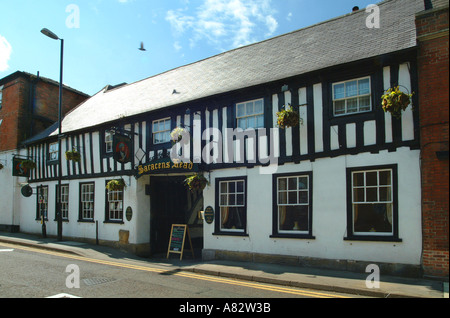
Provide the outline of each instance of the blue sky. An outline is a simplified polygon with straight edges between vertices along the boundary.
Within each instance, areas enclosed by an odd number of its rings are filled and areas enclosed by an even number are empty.
[[[59,65],[60,43],[41,34],[40,30],[45,27],[64,39],[64,84],[92,95],[109,84],[130,83],[236,48],[283,34],[349,13],[355,5],[362,9],[378,0],[186,0],[0,0],[0,79],[18,70],[35,74],[39,71],[40,75],[59,81]],[[142,41],[147,51],[138,50]]]

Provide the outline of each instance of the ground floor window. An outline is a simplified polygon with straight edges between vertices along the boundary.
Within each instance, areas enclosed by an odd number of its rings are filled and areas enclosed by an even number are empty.
[[[48,186],[38,186],[37,189],[37,204],[36,219],[42,219],[42,216],[46,221],[48,218]]]
[[[274,205],[273,224],[273,236],[294,236],[312,238],[312,173],[304,173],[300,174],[282,174],[273,176],[273,201]]]
[[[69,216],[68,212],[69,208],[69,185],[61,185],[61,190],[62,188],[60,200],[61,200],[61,211],[62,219],[64,220],[68,220],[68,216]],[[58,190],[58,184],[56,187],[56,192],[58,196],[59,191]]]
[[[379,240],[388,239],[398,239],[397,184],[397,167],[395,166],[387,166],[370,168],[356,168],[348,169],[347,174],[347,188],[348,206],[347,217],[348,221],[347,228],[349,237]]]
[[[93,221],[94,217],[94,208],[95,188],[95,184],[93,183],[83,183],[81,184],[80,185],[80,203],[79,220],[82,221]]]
[[[124,190],[123,189],[119,190],[106,190],[106,211],[105,220],[112,222],[123,222],[123,202]]]
[[[216,232],[220,233],[241,234],[246,234],[246,228],[247,211],[246,204],[246,188],[247,178],[229,178],[225,179],[216,179],[216,193],[218,197],[216,201],[218,203],[216,207],[217,217],[216,228]]]

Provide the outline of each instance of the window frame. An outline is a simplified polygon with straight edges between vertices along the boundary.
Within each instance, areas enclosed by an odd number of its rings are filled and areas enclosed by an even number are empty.
[[[0,110],[2,109],[3,99],[3,91],[4,85],[0,85]]]
[[[104,147],[104,154],[108,156],[113,154],[113,138],[114,134],[111,131],[105,130],[104,133],[103,143]]]
[[[168,143],[171,141],[170,136],[170,134],[172,130],[172,122],[171,117],[167,117],[165,118],[160,119],[156,120],[154,120],[153,119],[151,128],[152,130],[152,139],[153,145],[160,145]],[[157,123],[164,122],[164,127],[165,129],[166,124],[165,124],[168,120],[169,124],[169,128],[168,130],[164,129],[164,130],[159,130],[155,131],[155,123]],[[162,141],[156,142],[155,138],[157,134],[165,134],[163,133],[167,133],[167,135],[168,139]]]
[[[107,189],[105,189],[105,223],[112,223],[123,224],[124,222],[124,196],[125,192],[124,189],[115,191],[111,191]],[[111,193],[116,193],[121,194],[121,200],[113,201],[116,202],[121,202],[121,211],[116,211],[120,213],[121,217],[122,218],[111,218],[110,203],[110,194],[113,194]],[[105,185],[110,181],[112,180],[106,180]]]
[[[313,235],[313,174],[310,170],[305,172],[297,172],[277,174],[273,174],[272,188],[273,196],[272,200],[273,204],[273,217],[272,226],[273,226],[271,238],[284,238],[307,239],[316,239]],[[279,220],[279,179],[287,179],[288,183],[289,178],[295,178],[299,178],[308,177],[308,229],[305,231],[299,231],[279,230]],[[297,192],[297,204],[286,204],[283,206],[307,206],[304,204],[298,204],[298,191],[304,191],[297,188],[295,191]],[[294,190],[290,191],[288,186],[285,193],[294,192]]]
[[[37,187],[36,204],[36,220],[41,220],[41,214],[42,216],[41,209],[41,204],[44,204],[46,209],[45,208],[44,219],[46,221],[48,221],[48,203],[49,203],[48,199],[49,193],[49,189],[48,185],[41,185]],[[45,190],[44,193],[46,196],[43,197],[44,202],[40,202],[40,196],[41,190]]]
[[[373,81],[372,76],[368,75],[367,76],[359,77],[348,79],[341,81],[331,82],[331,104],[332,108],[331,112],[333,118],[340,118],[348,116],[369,113],[373,111],[374,107],[372,98],[373,96],[373,89],[372,84]],[[359,87],[357,87],[357,95],[348,97],[346,96],[342,98],[335,99],[335,86],[342,84],[344,84],[352,82],[356,81],[359,86],[359,81],[364,80],[369,79],[369,94],[359,94]],[[370,105],[368,110],[359,111],[359,107],[360,109],[359,101],[361,97],[368,97]],[[357,111],[353,112],[348,112],[347,101],[351,99],[356,99],[358,100]],[[336,101],[345,101],[345,112],[341,114],[336,114]],[[344,94],[346,94],[345,89],[344,90]]]
[[[60,199],[61,201],[61,210],[62,220],[64,221],[68,221],[69,219],[69,198],[70,189],[69,184],[62,184],[61,187],[62,188],[64,189],[67,188],[67,193],[62,193],[63,196],[62,195]],[[55,207],[57,203],[57,196],[60,195],[59,192],[59,187],[57,184],[55,187],[56,194],[55,199]],[[63,197],[65,196],[67,196],[67,201],[63,201]],[[57,221],[56,216],[55,214],[55,221]]]
[[[347,168],[347,235],[344,240],[376,241],[387,241],[400,242],[403,240],[399,236],[398,196],[398,168],[396,163],[392,165],[368,166]],[[381,171],[385,171],[390,169],[391,173],[391,202],[379,201],[364,201],[354,203],[353,200],[354,195],[353,176],[356,173],[365,173],[376,172],[378,177],[380,170]],[[355,232],[354,227],[354,204],[392,204],[392,233],[382,232]],[[379,178],[377,177],[377,191],[380,187]],[[364,189],[376,187],[374,186],[368,186],[365,184]],[[377,198],[379,195],[379,190],[377,193]],[[358,188],[362,188],[360,185]]]
[[[80,183],[79,188],[79,215],[78,222],[94,222],[95,214],[95,182],[88,182],[84,183]],[[88,185],[93,187],[92,188],[92,201],[84,201],[83,198],[84,193],[83,192],[83,187]],[[88,213],[92,213],[91,217],[85,217],[84,215],[85,210],[82,204],[86,202],[87,203],[91,202],[92,204],[92,212],[88,212]]]
[[[236,128],[240,128],[244,130],[249,129],[255,129],[264,128],[265,126],[265,111],[264,98],[258,98],[256,99],[250,100],[242,102],[236,103],[235,109],[236,119]],[[252,117],[255,119],[255,123],[257,123],[257,117],[261,116],[262,114],[262,125],[260,126],[256,125],[253,127],[248,125],[248,121],[245,129],[240,127],[240,120],[247,119]],[[253,103],[253,109],[255,109],[255,103],[260,101],[262,105],[261,108],[261,112],[259,113],[247,114],[247,110],[246,105],[250,103]],[[245,115],[239,116],[239,107],[240,105],[244,105],[245,109]]]
[[[247,213],[248,201],[247,197],[248,193],[247,188],[247,176],[240,176],[236,177],[217,178],[215,181],[215,208],[215,231],[212,235],[218,235],[241,236],[248,236],[247,221]],[[243,195],[244,205],[230,205],[230,207],[240,207],[244,209],[244,220],[242,220],[243,225],[243,229],[228,229],[222,228],[221,207],[224,207],[220,204],[221,192],[221,183],[230,183],[233,182],[244,182],[243,191],[244,191]],[[235,195],[242,193],[240,192],[234,192]]]
[[[50,163],[57,163],[59,158],[59,143],[57,140],[56,142],[52,142],[48,144],[47,159],[49,164]],[[52,156],[53,154],[53,158]]]

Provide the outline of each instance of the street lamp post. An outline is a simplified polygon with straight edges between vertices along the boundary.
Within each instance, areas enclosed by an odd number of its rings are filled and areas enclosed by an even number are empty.
[[[62,96],[63,92],[62,88],[63,84],[63,61],[64,43],[64,39],[60,39],[56,34],[46,28],[40,30],[43,34],[52,39],[61,41],[60,66],[60,76],[59,89],[58,122],[58,190],[56,194],[57,197],[56,204],[57,234],[58,241],[62,241],[62,224],[61,201],[61,195],[62,187],[61,189],[62,177],[62,160],[61,156],[62,152],[61,146],[62,132]]]

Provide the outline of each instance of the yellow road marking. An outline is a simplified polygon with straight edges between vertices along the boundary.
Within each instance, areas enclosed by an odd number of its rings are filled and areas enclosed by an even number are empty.
[[[322,298],[349,298],[349,297],[321,292],[316,292],[271,285],[241,281],[213,276],[202,275],[194,273],[182,272],[178,272],[170,274],[173,276],[188,278],[232,285],[242,286],[246,287],[275,292],[291,294],[295,295]],[[160,269],[137,265],[115,262],[105,260],[95,259],[85,257],[66,253],[47,250],[36,248],[12,245],[7,243],[0,243],[0,245],[8,247],[13,247],[17,249],[34,252],[82,261],[99,264],[131,269],[162,274],[171,272],[165,269]]]

